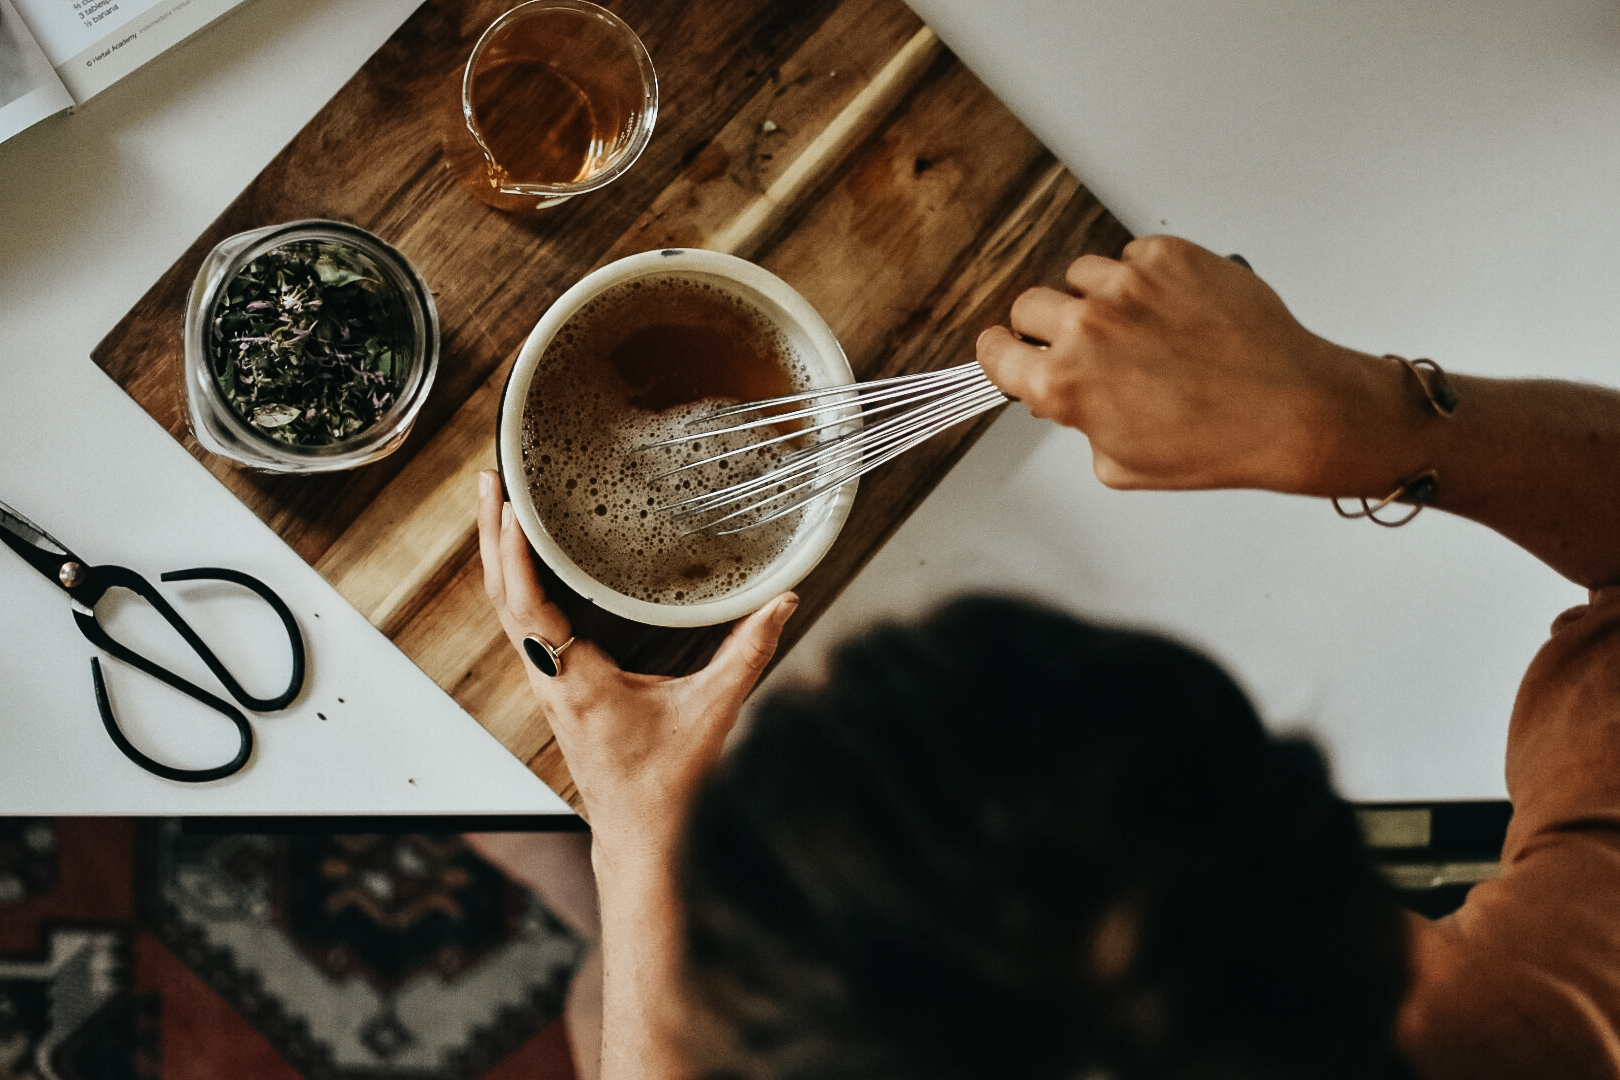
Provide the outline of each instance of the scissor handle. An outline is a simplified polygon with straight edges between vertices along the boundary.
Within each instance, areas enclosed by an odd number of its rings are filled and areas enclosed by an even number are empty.
[[[290,609],[267,585],[248,574],[224,568],[202,568],[174,571],[160,575],[163,581],[220,580],[246,587],[264,599],[281,619],[292,650],[292,672],[287,688],[272,699],[250,696],[190,625],[143,576],[123,566],[102,565],[92,568],[98,596],[108,588],[121,587],[140,595],[174,628],[239,704],[255,711],[268,712],[284,708],[300,694],[305,676],[304,641]],[[187,770],[164,765],[137,750],[121,732],[110,706],[98,660],[92,660],[98,707],[109,736],[125,755],[143,768],[167,779],[196,782],[218,779],[242,769],[251,754],[253,736],[246,718],[233,704],[161,666],[113,638],[97,622],[93,609],[75,608],[74,619],[90,643],[227,717],[239,731],[239,750],[229,763],[211,769]]]
[[[292,654],[292,670],[287,689],[272,698],[259,698],[249,694],[171,604],[142,575],[122,566],[100,565],[90,570],[101,590],[117,587],[128,589],[145,599],[181,636],[239,705],[256,712],[278,711],[291,703],[301,691],[305,674],[305,654],[303,638],[290,609],[274,591],[253,576],[226,568],[205,567],[162,573],[161,581],[220,580],[248,588],[267,602],[280,619],[287,634]],[[112,638],[95,620],[93,614],[74,613],[86,638],[116,657],[194,697],[187,688],[201,690]]]
[[[236,754],[226,764],[204,769],[184,769],[164,764],[150,757],[134,746],[122,731],[111,708],[99,659],[92,656],[91,663],[96,702],[105,730],[117,748],[134,763],[159,777],[180,782],[207,782],[227,777],[241,770],[250,759],[253,747],[253,733],[246,717],[232,704],[153,665],[141,667],[188,695],[218,711],[233,723],[238,733],[239,743]]]
[[[227,568],[205,567],[167,572],[159,576],[161,581],[221,580],[248,588],[265,600],[279,618],[288,637],[292,658],[292,670],[287,688],[274,698],[260,699],[247,694],[202,641],[165,602],[155,603],[175,627],[195,650],[236,701],[247,709],[260,712],[278,711],[289,705],[301,691],[305,675],[305,653],[302,635],[289,607],[269,586],[248,574]]]

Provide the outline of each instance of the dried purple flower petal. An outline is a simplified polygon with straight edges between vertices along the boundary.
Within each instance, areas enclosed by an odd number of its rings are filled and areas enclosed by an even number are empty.
[[[396,352],[407,346],[401,300],[380,281],[370,264],[344,244],[304,241],[287,244],[254,260],[227,283],[213,313],[214,371],[222,391],[237,413],[275,439],[302,445],[324,445],[368,429],[396,401]]]

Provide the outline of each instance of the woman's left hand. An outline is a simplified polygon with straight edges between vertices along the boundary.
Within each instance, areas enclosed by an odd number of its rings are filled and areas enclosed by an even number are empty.
[[[479,536],[486,591],[507,635],[522,659],[535,696],[546,715],[576,784],[598,845],[641,847],[673,845],[698,784],[716,760],[746,698],[774,654],[783,626],[799,602],[793,593],[785,593],[735,625],[707,667],[683,678],[627,673],[591,641],[576,640],[563,651],[556,676],[545,675],[524,655],[524,638],[536,634],[555,647],[569,640],[572,631],[566,614],[546,598],[534,566],[528,543],[502,493],[497,473],[480,473]]]

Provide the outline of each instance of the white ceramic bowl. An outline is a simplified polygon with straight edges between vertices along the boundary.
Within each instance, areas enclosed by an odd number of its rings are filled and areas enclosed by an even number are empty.
[[[775,596],[797,585],[830,549],[846,519],[857,488],[854,480],[810,504],[790,544],[774,561],[751,575],[739,588],[712,599],[687,604],[655,603],[619,592],[592,577],[555,542],[533,504],[523,466],[524,414],[539,361],[560,329],[591,300],[613,286],[639,278],[676,277],[701,280],[734,295],[768,317],[786,337],[808,371],[811,387],[845,385],[854,379],[844,352],[825,321],[799,293],[773,274],[748,261],[723,253],[692,249],[664,249],[630,256],[597,269],[564,293],[541,318],[519,352],[504,389],[497,438],[500,469],[519,524],[537,553],[568,587],[608,611],[640,623],[676,627],[706,626],[731,621],[758,609]]]

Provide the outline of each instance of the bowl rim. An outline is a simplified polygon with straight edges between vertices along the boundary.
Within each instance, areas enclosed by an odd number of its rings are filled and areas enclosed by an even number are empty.
[[[785,552],[738,589],[711,600],[679,605],[654,603],[621,593],[590,576],[553,540],[534,507],[522,470],[522,418],[538,361],[560,328],[590,300],[612,286],[638,278],[671,275],[707,277],[763,299],[782,310],[813,344],[811,386],[843,385],[855,380],[846,355],[826,321],[804,297],[772,272],[737,256],[705,249],[665,248],[631,255],[601,266],[570,287],[546,310],[522,345],[505,382],[497,423],[497,463],[517,520],[532,548],[569,588],[598,607],[638,623],[671,627],[697,627],[729,622],[755,611],[775,596],[795,587],[822,560],[840,534],[855,498],[858,481],[851,479],[805,508],[808,517]]]

